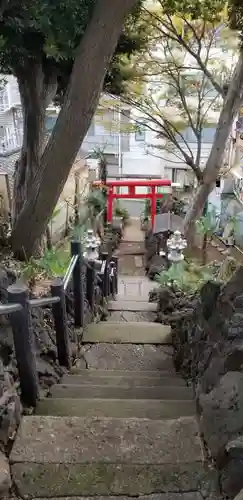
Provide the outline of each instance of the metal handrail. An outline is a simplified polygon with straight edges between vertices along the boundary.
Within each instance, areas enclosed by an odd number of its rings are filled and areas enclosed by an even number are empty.
[[[61,298],[57,297],[42,297],[44,298],[40,298],[30,299],[28,302],[31,307],[42,307],[47,305],[51,305],[59,302]]]
[[[65,291],[67,288],[69,283],[72,276],[73,271],[76,265],[77,261],[79,257],[78,255],[73,255],[71,259],[68,267],[66,271],[65,275],[63,279],[63,283],[64,289]]]
[[[0,304],[0,315],[5,314],[10,314],[14,312],[17,312],[22,310],[22,305],[17,303],[12,303],[14,304]]]

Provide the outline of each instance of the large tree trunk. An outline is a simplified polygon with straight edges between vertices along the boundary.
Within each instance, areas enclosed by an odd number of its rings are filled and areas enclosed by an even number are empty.
[[[32,188],[35,176],[39,169],[44,146],[44,134],[45,116],[46,108],[56,92],[57,84],[55,74],[49,77],[45,76],[41,63],[34,63],[25,63],[24,67],[18,68],[16,72],[21,100],[23,116],[23,142],[20,157],[16,162],[15,169],[14,187],[12,213],[12,222],[14,227],[25,202],[28,198],[30,192]]]
[[[202,214],[206,202],[210,193],[214,187],[222,165],[227,141],[230,134],[233,122],[240,108],[243,98],[243,50],[241,50],[238,62],[233,75],[229,88],[220,116],[214,141],[203,175],[203,180],[199,186],[184,220],[185,234],[190,244],[194,238],[194,232],[195,222]]]
[[[99,96],[103,86],[104,78],[116,46],[126,16],[135,4],[137,0],[97,0],[92,18],[78,49],[69,85],[62,108],[50,139],[41,159],[41,163],[30,194],[19,216],[12,233],[12,246],[15,253],[20,254],[24,248],[24,252],[27,257],[32,255],[36,240],[40,238],[45,229],[63,189],[80,146],[86,134],[98,103]]]

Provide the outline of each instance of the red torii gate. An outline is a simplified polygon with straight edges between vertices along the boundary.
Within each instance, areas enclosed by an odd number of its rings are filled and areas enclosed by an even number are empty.
[[[151,199],[151,216],[152,228],[154,224],[154,218],[156,214],[156,199],[164,197],[164,193],[159,193],[156,191],[158,187],[171,187],[174,185],[176,185],[169,180],[161,179],[151,179],[153,180],[146,179],[142,180],[131,179],[127,180],[107,180],[104,184],[100,181],[94,182],[94,186],[100,186],[103,184],[107,189],[107,221],[110,222],[112,221],[113,211],[113,199]],[[136,187],[146,187],[150,188],[150,192],[146,193],[136,193]],[[128,187],[128,193],[118,193],[115,189],[121,187]]]

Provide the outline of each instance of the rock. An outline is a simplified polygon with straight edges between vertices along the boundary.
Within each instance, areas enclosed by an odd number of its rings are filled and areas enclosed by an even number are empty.
[[[201,289],[200,291],[200,295],[202,304],[202,312],[204,316],[205,319],[208,319],[212,314],[214,310],[221,288],[221,284],[213,281],[208,281],[210,282],[205,283]]]
[[[5,455],[0,451],[0,496],[3,497],[3,495],[8,495],[11,485],[11,480],[9,464],[7,459]]]
[[[148,270],[148,277],[152,280],[154,279],[156,275],[160,274],[162,271],[167,269],[167,261],[165,257],[158,255],[154,255],[151,259],[149,263]]]
[[[13,392],[13,391],[6,391],[0,399],[0,444],[6,446],[9,440],[14,438],[17,429],[20,422],[22,409],[21,403],[18,394]]]
[[[228,323],[228,337],[229,339],[242,338],[243,340],[243,313],[237,312],[233,314]]]
[[[234,458],[234,459],[229,460],[228,464],[221,470],[220,474],[220,478],[221,488],[222,492],[226,498],[233,498],[243,487],[243,459],[238,458],[238,459]]]
[[[242,294],[238,296],[237,296],[234,302],[234,306],[236,310],[237,309],[243,310],[243,294]]]
[[[235,500],[243,500],[243,488],[234,499]]]
[[[8,302],[7,301],[8,293],[7,294],[7,289],[10,284],[6,270],[4,268],[0,267],[0,301],[4,303]]]
[[[238,435],[242,428],[243,414],[243,374],[239,372],[229,372],[221,378],[219,383],[209,394],[200,396],[199,403],[202,411],[200,419],[201,429],[208,447],[211,451],[213,457],[219,461],[225,456],[225,447],[229,441],[231,439]]]

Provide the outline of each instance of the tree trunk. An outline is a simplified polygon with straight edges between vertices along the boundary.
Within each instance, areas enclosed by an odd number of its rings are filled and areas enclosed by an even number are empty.
[[[203,266],[205,266],[207,262],[207,250],[208,242],[208,238],[207,234],[205,234],[203,235],[202,250],[202,262]]]
[[[234,72],[224,104],[220,115],[217,129],[213,145],[203,173],[203,180],[199,186],[184,220],[185,234],[190,244],[193,241],[195,233],[195,222],[202,214],[205,204],[210,193],[214,187],[221,167],[222,166],[226,143],[230,134],[233,122],[240,108],[243,98],[243,50],[241,50],[238,62]]]
[[[42,235],[51,216],[68,177],[71,168],[83,140],[86,134],[98,103],[99,96],[103,86],[105,75],[115,49],[126,16],[135,4],[137,0],[117,0],[113,3],[109,0],[97,0],[93,15],[79,46],[66,96],[51,137],[41,159],[41,163],[29,196],[12,232],[12,246],[15,253],[21,253],[23,248],[27,257],[32,255],[36,240]]]
[[[14,188],[13,196],[12,217],[13,228],[15,227],[20,213],[26,200],[27,200],[33,185],[34,178],[39,169],[44,146],[44,134],[45,116],[46,108],[56,91],[56,78],[46,79],[43,72],[42,63],[26,63],[24,67],[18,68],[16,72],[21,100],[23,116],[23,141],[20,156],[15,165]]]

